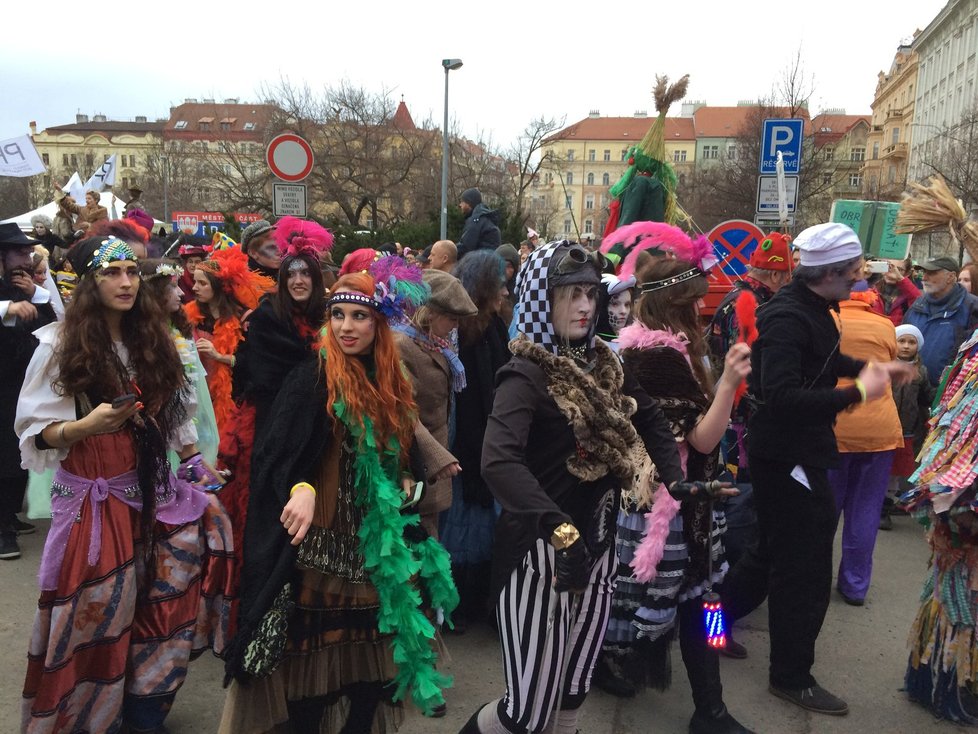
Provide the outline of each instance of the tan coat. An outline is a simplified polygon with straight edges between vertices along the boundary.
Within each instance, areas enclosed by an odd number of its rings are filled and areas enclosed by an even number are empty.
[[[403,363],[411,376],[421,424],[425,430],[416,430],[416,438],[430,476],[457,460],[448,450],[448,426],[451,384],[451,372],[447,361],[441,353],[425,350],[404,333],[394,332]],[[428,483],[425,494],[419,505],[419,511],[423,518],[439,513],[451,506],[452,488],[450,478]],[[479,471],[479,467],[470,467],[469,470]]]

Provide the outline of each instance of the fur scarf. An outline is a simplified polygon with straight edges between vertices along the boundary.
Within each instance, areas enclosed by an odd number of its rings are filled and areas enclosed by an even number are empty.
[[[619,480],[623,489],[630,490],[634,477],[633,449],[641,442],[629,418],[637,409],[636,401],[622,392],[623,370],[618,358],[604,342],[597,340],[595,344],[595,367],[586,375],[570,358],[557,356],[521,336],[509,343],[512,354],[527,359],[541,368],[547,380],[547,389],[560,411],[567,419],[576,439],[577,451],[567,459],[566,467],[572,475],[586,482],[595,481],[611,473]]]

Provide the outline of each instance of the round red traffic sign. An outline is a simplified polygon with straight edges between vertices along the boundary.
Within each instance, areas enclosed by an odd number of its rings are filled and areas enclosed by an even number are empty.
[[[747,272],[752,251],[765,237],[764,232],[753,223],[745,220],[728,220],[718,225],[709,233],[708,238],[713,245],[715,254],[720,260],[720,268],[725,274],[738,276]]]
[[[269,168],[276,177],[286,182],[297,182],[303,180],[311,173],[314,163],[314,157],[312,149],[308,142],[301,137],[292,133],[282,133],[274,138],[267,147],[266,158]]]

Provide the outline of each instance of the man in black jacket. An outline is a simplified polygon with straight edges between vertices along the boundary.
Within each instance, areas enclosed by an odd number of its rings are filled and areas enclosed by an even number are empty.
[[[905,370],[900,364],[866,364],[840,353],[840,330],[832,313],[862,275],[862,251],[856,232],[843,224],[827,223],[804,230],[795,242],[802,254],[792,282],[781,289],[758,313],[758,337],[752,351],[751,398],[755,407],[748,424],[748,451],[761,543],[742,557],[726,578],[723,592],[728,613],[735,619],[751,611],[768,595],[771,653],[769,674],[770,692],[807,710],[834,715],[847,714],[847,703],[819,686],[811,674],[817,638],[827,610],[831,588],[833,540],[838,519],[826,472],[839,460],[833,427],[837,412],[883,395],[891,377],[904,380]],[[837,377],[856,377],[854,386],[837,389]]]
[[[34,532],[34,526],[19,520],[16,514],[22,509],[29,473],[21,468],[19,442],[14,430],[14,422],[19,394],[29,362],[38,343],[32,332],[55,320],[50,293],[34,283],[32,257],[35,241],[25,236],[15,224],[0,224],[0,353],[3,357],[0,361],[0,559],[11,560],[21,556],[16,535]]]
[[[460,261],[466,254],[481,248],[494,250],[501,245],[501,236],[498,224],[499,216],[497,210],[490,210],[482,201],[481,192],[476,188],[469,188],[462,192],[459,208],[466,216],[462,234],[457,244],[457,256]]]

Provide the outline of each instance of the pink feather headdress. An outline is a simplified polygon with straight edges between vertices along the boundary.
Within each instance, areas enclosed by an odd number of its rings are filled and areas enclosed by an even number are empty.
[[[330,232],[316,222],[288,216],[277,221],[275,228],[275,240],[283,257],[302,255],[310,256],[318,260],[321,254],[331,249],[334,243],[334,237]]]
[[[660,222],[642,221],[623,226],[604,239],[600,249],[603,254],[619,253],[622,258],[617,270],[620,278],[626,278],[634,274],[639,253],[646,250],[657,249],[675,258],[692,264],[705,273],[717,263],[710,241],[704,235],[697,235],[692,238],[678,227]]]

